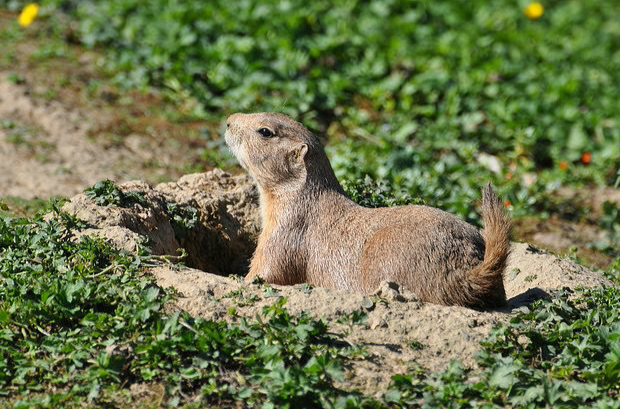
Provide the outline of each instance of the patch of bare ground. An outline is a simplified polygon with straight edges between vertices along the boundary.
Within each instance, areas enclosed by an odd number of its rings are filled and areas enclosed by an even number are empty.
[[[180,175],[183,171],[201,166],[200,148],[207,140],[195,144],[184,139],[183,132],[187,135],[199,133],[197,125],[172,125],[159,118],[149,117],[148,113],[122,110],[116,113],[110,112],[113,108],[101,109],[85,106],[78,108],[66,104],[60,99],[48,100],[37,96],[33,86],[27,83],[17,84],[9,79],[9,74],[0,72],[0,190],[1,194],[30,198],[57,195],[71,196],[98,181],[104,179],[119,181],[139,178],[154,182]],[[127,116],[139,118],[127,122]]]
[[[601,215],[604,202],[609,201],[620,205],[620,189],[611,187],[601,187],[589,189],[579,189],[571,187],[562,187],[555,192],[558,196],[575,205],[584,207],[592,211],[592,217],[600,216]]]
[[[123,176],[116,165],[123,155],[119,152],[106,152],[86,139],[90,126],[88,119],[76,111],[70,110],[55,102],[39,102],[32,98],[28,89],[13,84],[4,77],[0,77],[0,117],[5,125],[0,131],[0,190],[2,194],[30,198],[57,195],[72,195],[102,178],[121,179]],[[19,143],[19,133],[28,136],[24,143]]]
[[[107,178],[117,181],[139,179],[154,183],[176,178],[189,171],[208,170],[210,161],[204,153],[209,141],[207,130],[216,136],[219,124],[198,119],[193,113],[197,106],[197,101],[177,95],[170,97],[163,91],[148,89],[120,89],[102,67],[101,56],[95,51],[74,45],[42,23],[28,30],[11,29],[15,16],[11,14],[0,14],[0,88],[0,196],[17,196],[25,199],[54,196],[71,196],[96,182]]]
[[[593,187],[579,189],[564,187],[552,193],[557,197],[561,198],[565,203],[570,203],[573,209],[581,209],[578,213],[583,215],[569,220],[558,215],[553,215],[545,220],[535,216],[524,217],[514,221],[515,233],[519,240],[530,242],[549,250],[557,254],[573,255],[596,267],[605,268],[614,260],[613,256],[602,252],[593,246],[594,243],[604,242],[610,234],[600,224],[603,211],[603,204],[607,201],[620,205],[620,189],[608,187]]]
[[[365,348],[368,353],[348,367],[346,385],[373,394],[384,390],[393,374],[405,371],[415,362],[434,371],[443,368],[452,360],[457,359],[474,368],[480,342],[496,323],[509,320],[515,310],[538,298],[546,296],[555,289],[611,285],[602,275],[565,259],[559,258],[526,243],[514,243],[505,276],[505,287],[510,300],[509,307],[500,311],[477,311],[460,307],[448,307],[420,302],[415,295],[393,283],[384,282],[372,295],[302,285],[289,287],[245,283],[230,273],[244,274],[259,230],[257,195],[255,188],[246,176],[232,176],[218,169],[207,173],[188,175],[175,182],[160,184],[152,188],[142,182],[132,182],[121,185],[125,191],[137,191],[143,199],[126,206],[99,206],[85,194],[77,195],[64,208],[90,223],[93,227],[84,233],[105,237],[126,250],[133,251],[140,245],[146,245],[156,254],[177,254],[177,248],[184,247],[188,254],[185,266],[178,264],[163,264],[150,270],[162,287],[173,287],[181,293],[175,306],[197,316],[231,321],[260,314],[264,306],[272,304],[280,295],[287,298],[287,307],[293,313],[305,311],[328,322],[333,330],[343,335],[347,341]],[[184,224],[185,229],[179,229],[179,221],[190,207],[197,210],[198,222]],[[368,317],[357,324],[351,324],[351,314],[362,311]]]

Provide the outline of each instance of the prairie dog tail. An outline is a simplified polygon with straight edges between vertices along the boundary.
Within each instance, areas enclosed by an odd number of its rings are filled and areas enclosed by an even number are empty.
[[[485,308],[501,307],[506,304],[506,297],[503,282],[503,274],[510,249],[511,220],[500,198],[489,183],[483,190],[482,207],[482,213],[484,224],[483,236],[485,241],[485,251],[483,261],[468,273],[468,279],[474,300],[473,306]]]

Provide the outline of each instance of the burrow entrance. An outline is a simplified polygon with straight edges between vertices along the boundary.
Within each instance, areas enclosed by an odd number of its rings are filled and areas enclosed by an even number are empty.
[[[206,173],[187,175],[175,182],[160,184],[153,188],[142,182],[130,182],[117,186],[113,184],[74,197],[64,208],[95,227],[98,235],[109,239],[120,247],[135,252],[140,246],[148,248],[152,254],[178,256],[182,247],[188,256],[182,262],[189,267],[224,276],[232,274],[245,275],[249,267],[249,261],[254,251],[260,230],[257,190],[246,175],[234,176],[217,169]]]

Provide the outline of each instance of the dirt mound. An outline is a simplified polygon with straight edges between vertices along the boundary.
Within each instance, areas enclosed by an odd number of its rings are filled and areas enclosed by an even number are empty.
[[[94,227],[84,232],[107,238],[121,248],[135,252],[141,244],[147,247],[156,255],[178,255],[178,249],[184,249],[187,253],[185,265],[219,275],[246,274],[248,267],[248,261],[253,251],[259,231],[258,194],[247,176],[233,176],[217,169],[208,173],[187,175],[175,182],[163,183],[153,188],[141,181],[127,182],[119,185],[124,191],[136,193],[128,202],[121,205],[99,206],[95,200],[85,193],[75,196],[64,208]]]
[[[446,307],[420,302],[413,293],[399,289],[396,284],[384,282],[375,294],[369,295],[301,285],[293,287],[246,284],[229,274],[245,274],[259,229],[257,192],[247,176],[232,176],[218,169],[207,173],[188,175],[173,183],[160,184],[152,188],[142,182],[131,182],[121,185],[123,192],[134,192],[134,200],[122,205],[97,205],[96,199],[84,194],[74,197],[64,208],[94,226],[85,233],[106,237],[128,251],[135,251],[139,245],[147,245],[153,253],[175,255],[179,247],[187,251],[186,266],[167,264],[151,269],[161,286],[177,288],[182,295],[177,305],[190,313],[208,318],[235,320],[242,316],[254,316],[280,296],[288,297],[287,307],[294,313],[304,311],[327,320],[334,330],[344,334],[349,342],[367,347],[368,354],[366,358],[356,362],[348,372],[347,384],[371,393],[383,390],[393,374],[406,370],[413,360],[430,369],[442,369],[450,360],[457,359],[472,367],[479,343],[496,323],[508,320],[515,309],[558,288],[567,287],[610,285],[609,281],[597,273],[524,243],[514,243],[504,283],[511,304],[504,311],[482,312],[459,307]],[[352,313],[362,311],[368,316],[354,327],[350,327]]]

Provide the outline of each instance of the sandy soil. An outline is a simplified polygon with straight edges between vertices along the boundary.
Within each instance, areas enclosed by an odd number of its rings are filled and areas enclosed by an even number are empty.
[[[80,112],[68,109],[57,102],[44,102],[31,97],[26,87],[12,84],[3,74],[0,78],[0,120],[4,120],[4,126],[0,130],[0,191],[4,195],[18,196],[23,198],[46,197],[56,195],[71,196],[99,180],[107,178],[118,179],[122,177],[122,172],[116,165],[124,154],[118,151],[105,151],[95,144],[88,141],[87,136],[92,122]]]
[[[10,75],[0,71],[0,196],[15,196],[26,199],[60,196],[71,197],[104,178],[119,181],[140,179],[152,182],[178,176],[183,168],[199,160],[200,150],[189,137],[197,132],[192,124],[178,125],[169,123],[158,114],[147,112],[148,103],[140,100],[131,111],[105,102],[106,91],[100,91],[101,103],[90,101],[79,106],[81,96],[78,90],[72,90],[62,97],[51,100],[41,97],[49,87],[45,84],[39,84],[36,80],[18,84],[10,80]],[[110,135],[121,130],[127,133],[110,141]],[[87,86],[76,79],[80,89]],[[131,96],[140,99],[146,96]],[[131,118],[135,123],[127,123]]]
[[[116,206],[98,206],[84,194],[75,197],[64,207],[95,226],[85,233],[106,237],[127,250],[134,251],[140,243],[147,243],[155,254],[176,254],[177,247],[184,247],[189,254],[186,263],[189,267],[173,264],[165,264],[151,270],[161,287],[175,287],[182,295],[176,307],[206,318],[235,320],[242,316],[253,317],[280,295],[288,298],[287,306],[293,313],[303,311],[326,320],[335,331],[345,334],[347,341],[367,347],[368,357],[355,362],[348,372],[347,385],[372,393],[383,391],[393,373],[405,371],[414,361],[430,369],[442,369],[450,360],[457,359],[475,368],[475,354],[479,349],[479,343],[496,323],[510,319],[515,310],[559,288],[567,287],[611,285],[602,275],[525,243],[514,243],[505,278],[506,291],[510,299],[510,306],[503,311],[482,312],[459,307],[447,307],[420,302],[413,293],[401,290],[393,283],[385,283],[373,294],[368,295],[322,288],[268,286],[256,284],[246,284],[234,277],[226,277],[218,274],[244,273],[258,233],[258,211],[256,190],[246,176],[232,176],[219,169],[207,173],[186,175],[177,182],[161,184],[153,188],[142,182],[130,182],[122,185],[124,189],[140,191],[145,200],[123,208]],[[171,203],[176,210],[192,207],[198,210],[200,222],[185,231],[177,229],[169,211]],[[367,320],[353,327],[338,322],[358,309],[367,312]],[[419,350],[409,346],[414,339],[425,346]],[[234,306],[237,316],[231,316],[229,311]]]

